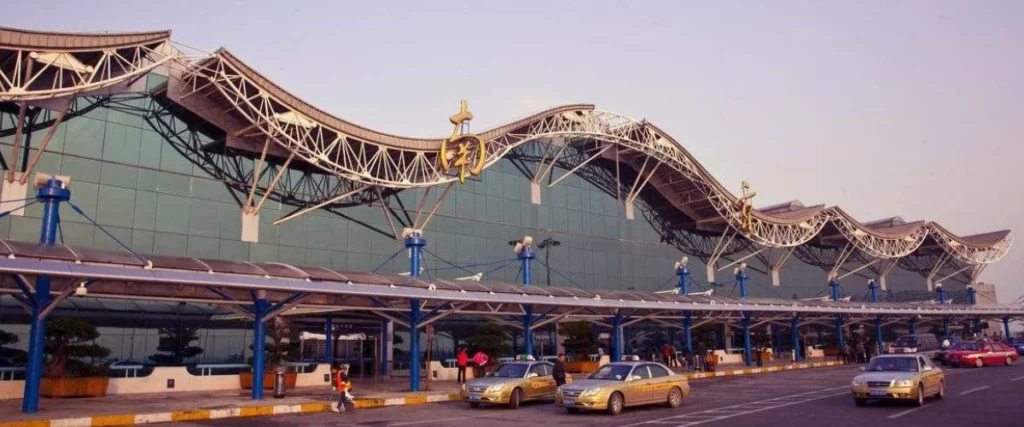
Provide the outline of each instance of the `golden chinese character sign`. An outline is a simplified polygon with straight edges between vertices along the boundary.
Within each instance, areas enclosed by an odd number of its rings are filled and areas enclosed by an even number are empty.
[[[486,157],[486,151],[484,141],[476,135],[460,133],[464,123],[472,119],[473,115],[468,110],[467,102],[462,99],[459,113],[450,117],[450,121],[454,126],[452,135],[442,143],[440,150],[441,169],[447,173],[453,168],[457,168],[460,183],[464,183],[467,171],[471,175],[478,176],[482,172]],[[477,158],[475,164],[470,164],[470,153],[474,148],[477,152]]]

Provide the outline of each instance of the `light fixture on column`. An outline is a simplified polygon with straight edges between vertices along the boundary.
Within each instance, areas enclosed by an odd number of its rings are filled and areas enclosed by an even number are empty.
[[[679,268],[687,266],[688,262],[688,257],[685,256],[675,263],[674,268],[676,270],[680,269]]]

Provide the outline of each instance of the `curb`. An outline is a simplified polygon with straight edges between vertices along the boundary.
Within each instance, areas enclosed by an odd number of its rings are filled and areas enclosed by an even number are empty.
[[[689,373],[685,374],[688,380],[749,375],[776,372],[817,368],[826,367],[835,367],[845,365],[845,362],[837,361],[831,361],[827,362],[820,362],[802,363],[779,366],[756,368],[739,369],[706,373]]]
[[[330,402],[301,403],[303,404],[243,406],[233,408],[139,414],[107,415],[47,420],[36,420],[9,422],[0,422],[0,427],[69,427],[118,426],[185,421],[200,421],[227,418],[265,416],[289,414],[309,414],[330,411]],[[461,401],[459,393],[447,393],[389,398],[356,398],[355,403],[356,409],[368,409],[397,406]],[[832,361],[794,364],[761,368],[739,369],[706,373],[691,373],[685,374],[688,380],[749,375],[826,367],[843,366],[844,362]]]
[[[200,421],[227,418],[263,416],[290,414],[308,414],[330,411],[330,402],[313,402],[304,404],[245,406],[232,408],[188,411],[179,411],[158,413],[110,415],[46,420],[36,420],[9,422],[0,422],[0,427],[79,427],[102,426],[118,426],[185,421]],[[389,398],[377,398],[355,399],[356,409],[366,409],[392,406],[413,405],[457,401],[461,399],[458,393],[451,393]]]

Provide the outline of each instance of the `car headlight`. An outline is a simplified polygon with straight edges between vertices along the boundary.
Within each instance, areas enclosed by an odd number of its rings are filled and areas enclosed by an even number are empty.
[[[867,383],[863,380],[858,378],[854,378],[851,385],[856,387],[858,386],[862,386],[866,384]]]
[[[895,386],[898,387],[911,387],[915,384],[913,380],[898,380],[896,381],[895,382]]]
[[[600,389],[598,388],[591,388],[586,390],[579,396],[584,397],[591,397],[596,396],[600,393]]]
[[[486,391],[487,392],[489,393],[498,392],[504,389],[506,385],[503,383],[498,383],[500,384],[489,385]]]

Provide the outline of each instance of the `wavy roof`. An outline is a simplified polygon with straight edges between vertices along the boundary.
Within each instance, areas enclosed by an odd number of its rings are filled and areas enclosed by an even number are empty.
[[[898,217],[872,222],[860,222],[840,207],[806,206],[797,201],[752,210],[750,219],[743,216],[740,199],[710,173],[681,143],[653,123],[595,109],[591,104],[575,104],[556,107],[477,133],[486,143],[486,166],[490,166],[516,148],[531,142],[545,143],[555,157],[567,146],[585,141],[604,148],[602,159],[615,162],[616,186],[630,192],[655,191],[689,220],[685,226],[704,233],[735,233],[766,247],[791,247],[806,244],[825,246],[852,246],[869,257],[895,260],[918,251],[943,251],[958,262],[976,265],[991,263],[1005,256],[1012,242],[1008,230],[969,236],[957,236],[935,222],[907,222]],[[181,54],[173,59],[181,66],[172,67],[167,97],[221,128],[232,138],[246,141],[242,148],[258,152],[266,140],[277,147],[269,153],[284,152],[307,165],[368,186],[395,188],[425,187],[450,183],[456,178],[439,167],[438,151],[444,139],[405,137],[374,130],[331,115],[287,91],[222,48],[203,60],[191,63]],[[37,57],[51,52],[85,52],[168,41],[170,32],[99,34],[48,33],[0,28],[0,55],[31,49]],[[16,88],[0,85],[0,101],[26,99]],[[78,92],[64,91],[49,96],[73,96]],[[620,168],[633,179],[619,179]],[[126,80],[140,70],[125,70]]]

